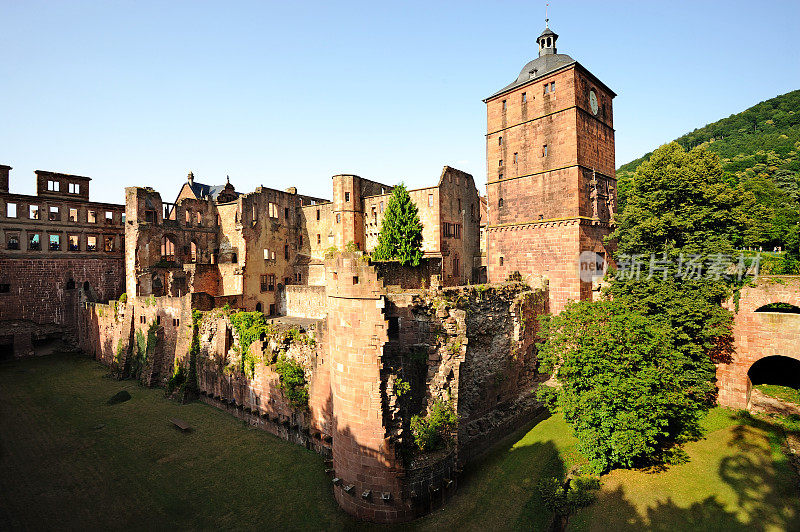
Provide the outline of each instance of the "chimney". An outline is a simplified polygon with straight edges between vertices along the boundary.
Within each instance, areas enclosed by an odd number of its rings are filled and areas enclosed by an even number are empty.
[[[193,185],[194,177],[193,173],[190,171],[187,177],[188,184]]]
[[[9,192],[9,173],[12,167],[5,165],[0,165],[0,192]]]

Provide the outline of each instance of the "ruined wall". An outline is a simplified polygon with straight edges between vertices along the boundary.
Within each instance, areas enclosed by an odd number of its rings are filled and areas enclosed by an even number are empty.
[[[325,286],[314,286],[290,285],[283,288],[282,301],[279,310],[282,315],[304,318],[323,319],[327,316],[327,299]]]
[[[96,257],[91,259],[12,259],[0,258],[0,284],[9,284],[8,293],[0,293],[0,321],[5,320],[21,319],[43,324],[52,323],[71,327],[75,325],[77,307],[80,300],[80,293],[84,292],[86,298],[95,301],[105,301],[117,299],[123,290],[123,265],[121,259]]]

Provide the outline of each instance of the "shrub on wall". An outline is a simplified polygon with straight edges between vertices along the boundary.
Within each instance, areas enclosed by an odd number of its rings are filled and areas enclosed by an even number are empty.
[[[449,401],[436,400],[427,416],[423,416],[416,415],[411,418],[411,428],[415,443],[421,451],[432,451],[446,444],[450,438],[450,433],[456,428],[458,421],[458,417]]]
[[[279,375],[281,387],[292,405],[299,407],[307,406],[309,397],[308,392],[304,369],[298,362],[285,356],[281,356],[278,360],[275,366],[275,371]]]

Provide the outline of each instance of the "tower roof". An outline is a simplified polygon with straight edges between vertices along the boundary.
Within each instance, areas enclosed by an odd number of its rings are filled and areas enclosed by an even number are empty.
[[[575,63],[577,62],[567,54],[549,54],[543,55],[527,63],[522,69],[517,79],[513,82],[491,95],[488,99],[507,91],[522,85],[534,79],[539,78],[554,71]]]

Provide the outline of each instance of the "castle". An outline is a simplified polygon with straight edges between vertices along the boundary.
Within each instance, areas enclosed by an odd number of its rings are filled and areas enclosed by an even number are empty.
[[[543,411],[532,390],[548,376],[538,373],[536,355],[538,315],[562,310],[569,300],[592,300],[613,249],[604,239],[612,230],[616,201],[612,91],[578,62],[556,50],[557,35],[547,27],[537,40],[539,56],[525,65],[516,80],[487,98],[487,196],[480,197],[472,176],[447,165],[433,186],[409,191],[423,225],[423,260],[418,267],[369,260],[394,186],[347,174],[332,176],[332,199],[304,196],[295,187],[238,192],[228,179],[224,185],[202,185],[191,172],[171,204],[151,188],[126,187],[124,206],[89,202],[89,178],[37,171],[37,197],[9,193],[9,166],[0,166],[0,199],[4,216],[0,222],[6,245],[0,252],[0,355],[23,357],[57,337],[119,370],[138,366],[136,376],[147,385],[171,384],[177,368],[192,373],[199,398],[275,435],[313,449],[326,457],[334,496],[343,509],[360,518],[383,523],[404,522],[434,509],[455,492],[462,466]],[[442,402],[451,405],[459,419],[446,445],[424,453],[414,446],[409,420]],[[743,357],[719,365],[720,400],[735,406],[746,405],[750,390],[747,369],[760,355],[745,348]],[[742,298],[745,321],[737,323],[736,341],[745,346],[749,337],[768,338],[776,320],[765,322],[755,314],[766,292],[754,289]],[[276,361],[290,360],[302,371],[307,397],[300,402],[284,388]],[[269,317],[269,328],[247,338],[236,311],[255,312]]]

